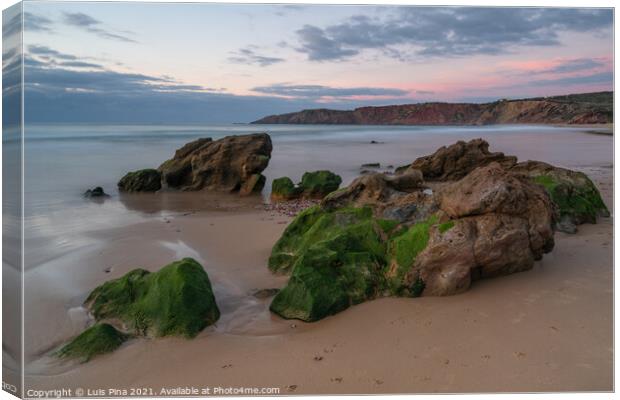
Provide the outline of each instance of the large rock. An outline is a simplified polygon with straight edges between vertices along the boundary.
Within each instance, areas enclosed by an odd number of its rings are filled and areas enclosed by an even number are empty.
[[[434,154],[416,159],[409,167],[420,170],[425,180],[430,181],[436,180],[440,181],[455,180],[460,179],[476,168],[487,165],[493,162],[497,162],[505,167],[509,167],[513,165],[517,162],[517,158],[513,156],[506,156],[500,152],[491,153],[488,149],[489,143],[482,139],[475,139],[468,142],[461,141],[449,146],[444,146],[437,150]],[[397,170],[397,172],[402,172],[402,167]]]
[[[219,312],[207,274],[199,263],[189,257],[179,261],[174,262],[153,273],[142,269],[136,269],[117,279],[107,282],[93,290],[86,300],[85,305],[97,321],[114,323],[120,321],[122,328],[134,334],[151,337],[174,335],[193,337],[206,327],[219,319]]]
[[[127,173],[118,183],[119,190],[125,192],[153,192],[159,190],[161,187],[161,175],[159,171],[154,169],[143,169]]]
[[[241,196],[262,191],[266,179],[261,173],[268,165],[272,149],[272,144],[269,136],[266,132],[246,135],[230,136],[214,141],[209,138],[199,139],[185,145],[176,151],[173,158],[165,162],[159,167],[162,177],[162,183],[164,187],[187,191],[208,190],[231,192],[238,192]]]
[[[558,208],[559,218],[557,229],[569,233],[574,233],[577,225],[585,223],[597,223],[597,217],[609,217],[609,212],[593,182],[584,173],[557,167],[538,161],[529,161],[520,163],[512,167],[511,171],[525,175],[545,188]]]
[[[518,272],[532,268],[534,261],[553,249],[554,206],[545,190],[525,176],[511,172],[497,162],[474,170],[462,180],[441,184],[434,192],[427,189],[421,179],[419,171],[410,170],[399,179],[380,174],[362,176],[347,187],[330,194],[320,204],[301,213],[287,228],[272,250],[269,266],[272,271],[291,274],[289,282],[274,298],[270,309],[282,317],[314,321],[343,310],[351,305],[383,295],[416,297],[422,295],[451,295],[468,289],[473,280]]]

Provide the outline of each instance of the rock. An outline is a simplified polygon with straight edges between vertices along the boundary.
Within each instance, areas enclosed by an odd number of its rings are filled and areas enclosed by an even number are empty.
[[[172,263],[153,273],[142,269],[135,269],[120,278],[106,282],[91,292],[85,302],[86,307],[97,321],[111,322],[120,321],[123,327],[137,335],[153,337],[175,335],[194,337],[204,328],[216,322],[220,315],[207,274],[199,263],[189,257]]]
[[[247,195],[260,192],[264,186],[265,178],[261,173],[267,166],[271,157],[272,145],[270,137],[266,132],[246,135],[230,136],[214,141],[209,138],[198,139],[185,145],[176,151],[173,158],[165,162],[159,167],[162,177],[162,183],[164,187],[187,191],[208,190],[230,192],[237,192],[241,195]]]
[[[420,171],[412,170],[394,177],[376,173],[359,177],[347,187],[331,193],[319,205],[303,211],[290,224],[272,250],[268,266],[273,272],[290,274],[289,282],[273,299],[270,310],[285,318],[314,321],[339,312],[355,304],[384,295],[415,297],[423,295],[452,295],[468,289],[472,281],[531,269],[535,261],[553,249],[554,206],[546,191],[527,177],[510,171],[495,162],[484,167],[476,169],[459,181],[444,183],[429,193],[422,183]]]
[[[510,167],[516,163],[517,158],[513,156],[506,156],[500,152],[492,153],[488,151],[489,143],[482,139],[475,139],[468,142],[460,141],[452,145],[438,149],[434,154],[416,159],[410,166],[410,167],[421,171],[425,180],[430,181],[443,181],[456,180],[460,179],[472,171],[476,168],[488,165],[492,162],[497,162],[506,167]],[[395,171],[398,173],[402,172],[404,168],[400,167]]]
[[[118,331],[111,325],[104,323],[97,323],[83,332],[59,350],[56,355],[62,358],[80,359],[81,362],[86,362],[98,355],[114,351],[119,347],[128,339],[128,335],[122,333]]]
[[[271,197],[272,201],[277,201],[290,200],[295,199],[301,197],[303,190],[301,187],[296,186],[290,178],[286,177],[275,179],[272,183],[272,188]]]
[[[274,298],[270,306],[270,310],[286,319],[298,319],[306,321],[315,321],[343,310],[350,306],[376,296],[381,291],[381,270],[385,249],[381,239],[380,226],[373,221],[371,208],[344,209],[326,213],[317,206],[302,212],[287,229],[276,245],[268,266],[275,271],[291,271],[291,277],[288,283]]]
[[[363,168],[380,168],[380,163],[367,163],[360,166]]]
[[[324,170],[307,172],[302,176],[302,180],[300,186],[303,190],[303,196],[307,198],[323,198],[328,194],[338,189],[342,181],[341,177],[330,171]]]
[[[271,200],[275,201],[291,200],[301,198],[308,199],[322,199],[328,194],[338,189],[339,186],[342,181],[341,177],[327,170],[307,172],[302,176],[302,181],[296,186],[291,179],[287,177],[275,179],[272,184]]]
[[[252,295],[257,298],[260,299],[264,299],[275,296],[279,291],[279,289],[275,288],[270,288],[268,289],[262,289],[255,291]]]
[[[538,161],[528,161],[514,165],[510,170],[528,177],[545,188],[558,208],[559,215],[557,229],[567,233],[576,233],[576,225],[587,223],[596,223],[598,217],[609,217],[609,212],[593,182],[584,173],[557,167]]]
[[[89,189],[85,192],[84,192],[83,196],[87,198],[96,198],[109,197],[109,195],[105,193],[102,187],[96,187],[92,189]]]
[[[161,189],[161,175],[159,171],[154,169],[143,169],[127,173],[118,183],[118,187],[120,191],[129,192],[154,192]]]

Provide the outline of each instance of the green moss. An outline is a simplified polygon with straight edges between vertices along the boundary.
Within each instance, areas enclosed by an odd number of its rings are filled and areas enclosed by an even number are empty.
[[[86,303],[97,320],[120,319],[140,336],[150,334],[155,336],[179,335],[192,338],[207,326],[213,324],[219,317],[219,310],[216,303],[208,276],[200,264],[191,258],[185,258],[167,265],[155,274],[142,269],[135,269],[118,279],[107,282],[94,290],[87,299]]]
[[[319,170],[321,171],[307,172],[303,174],[300,186],[302,188],[304,196],[311,197],[324,197],[328,194],[338,189],[342,181],[341,177],[327,170]]]
[[[450,221],[445,222],[438,225],[438,228],[439,232],[443,234],[444,233],[454,227],[455,224],[454,221],[450,220]]]
[[[581,179],[582,183],[578,185],[570,182],[558,180],[550,175],[542,175],[534,177],[533,180],[544,187],[549,194],[552,200],[558,207],[561,219],[567,217],[574,221],[577,224],[586,222],[591,223],[596,223],[597,216],[602,214],[604,215],[608,214],[608,210],[593,182],[582,173]]]
[[[308,321],[315,321],[343,310],[351,305],[373,297],[383,290],[383,274],[386,247],[379,232],[381,228],[376,224],[370,208],[345,208],[335,211],[323,211],[317,207],[305,215],[301,215],[291,224],[297,232],[303,225],[304,231],[301,237],[283,235],[283,239],[297,239],[286,243],[289,254],[287,262],[291,263],[292,274],[288,283],[275,297],[270,307],[272,311],[285,318],[293,318]]]
[[[426,221],[420,222],[412,226],[403,232],[400,232],[390,240],[388,248],[388,254],[392,261],[392,268],[395,268],[388,275],[388,285],[391,292],[396,295],[402,295],[404,290],[409,290],[403,283],[405,276],[413,266],[415,259],[420,252],[425,249],[428,244],[430,227],[437,223],[437,216],[431,216]]]
[[[104,323],[99,323],[89,328],[75,338],[69,343],[61,348],[56,354],[62,358],[72,358],[81,359],[82,362],[86,362],[98,355],[114,351],[125,341],[127,340],[128,336],[118,331],[111,325]]]
[[[399,222],[395,220],[387,219],[377,219],[377,223],[382,229],[385,233],[389,233],[394,230],[395,227],[398,226]]]
[[[301,187],[296,187],[292,180],[288,177],[276,178],[278,179],[273,180],[272,187],[272,198],[281,199],[292,199],[300,196],[302,191]]]
[[[143,169],[127,173],[118,183],[119,190],[129,192],[158,191],[161,187],[161,173],[155,169]]]

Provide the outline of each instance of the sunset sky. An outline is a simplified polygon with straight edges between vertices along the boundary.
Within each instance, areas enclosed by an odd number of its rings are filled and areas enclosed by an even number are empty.
[[[206,4],[25,2],[24,6],[25,44],[26,120],[41,121],[153,122],[247,122],[266,115],[320,107],[344,109],[367,105],[397,104],[430,101],[455,101],[482,102],[500,99],[612,90],[613,74],[613,18],[611,9],[473,8],[381,6],[220,5]],[[5,18],[5,35],[10,27]]]

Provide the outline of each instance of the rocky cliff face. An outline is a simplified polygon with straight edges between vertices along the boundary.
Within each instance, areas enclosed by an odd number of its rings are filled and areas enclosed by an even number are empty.
[[[574,95],[516,100],[505,100],[484,104],[462,103],[428,103],[359,108],[348,111],[321,109],[305,110],[299,112],[265,117],[252,123],[261,124],[341,124],[384,125],[475,125],[531,123],[556,123],[579,124],[609,123],[613,121],[613,92],[600,92]]]

